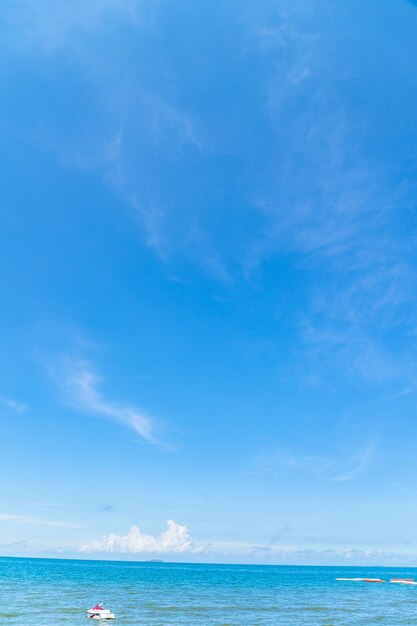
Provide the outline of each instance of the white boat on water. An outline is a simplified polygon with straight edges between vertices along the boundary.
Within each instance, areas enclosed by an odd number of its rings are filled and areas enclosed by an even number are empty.
[[[103,603],[100,603],[96,605],[91,609],[87,610],[87,614],[90,619],[99,620],[114,620],[116,615],[109,610],[103,608]]]

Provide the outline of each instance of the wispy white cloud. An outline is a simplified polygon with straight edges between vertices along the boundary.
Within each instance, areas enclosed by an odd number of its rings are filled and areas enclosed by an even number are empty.
[[[0,403],[15,412],[20,413],[25,413],[28,409],[28,405],[19,401],[3,396],[0,396]]]
[[[208,549],[204,551],[205,559],[216,562],[223,561],[228,562],[294,564],[344,564],[348,565],[371,564],[377,565],[406,563],[411,564],[415,559],[415,555],[399,550],[384,550],[366,546],[333,546],[321,545],[317,547],[312,547],[308,545],[301,546],[294,543],[288,543],[277,545],[258,543],[242,540],[218,540],[210,543]]]
[[[313,7],[304,2],[285,2],[257,14],[248,12],[247,27],[264,61],[269,115],[277,146],[267,167],[272,177],[264,177],[253,195],[253,202],[266,223],[262,235],[254,238],[245,257],[249,273],[276,254],[291,253],[294,266],[304,284],[305,311],[311,333],[303,334],[303,321],[300,325],[300,342],[295,360],[294,378],[310,380],[314,377],[317,385],[326,384],[317,373],[328,379],[336,365],[346,375],[363,378],[376,385],[400,378],[405,374],[408,380],[416,375],[415,342],[415,301],[416,277],[412,236],[406,237],[402,220],[407,221],[413,201],[405,177],[398,178],[395,173],[398,167],[397,157],[370,152],[369,145],[377,136],[384,137],[384,123],[389,123],[390,115],[370,132],[370,126],[362,121],[372,115],[372,106],[358,109],[349,92],[349,81],[332,50],[343,47],[337,29],[325,32],[324,22],[333,20],[337,14],[329,4],[319,2]],[[398,340],[394,351],[391,344],[393,336],[409,338]]]
[[[413,391],[413,387],[406,387],[394,393],[388,395],[384,395],[368,402],[364,403],[358,405],[353,407],[344,413],[342,417],[341,422],[347,422],[354,414],[363,410],[363,409],[367,409],[384,404],[411,394]]]
[[[320,455],[296,455],[277,450],[273,452],[262,455],[257,459],[256,465],[259,470],[266,471],[277,471],[279,468],[294,471],[302,471],[324,480],[340,482],[350,481],[356,479],[369,469],[374,458],[375,446],[374,440],[367,445],[341,459],[340,457],[331,457]]]
[[[53,376],[59,385],[68,403],[81,411],[118,422],[130,428],[145,440],[151,443],[157,443],[156,430],[156,420],[140,409],[131,405],[106,400],[98,388],[102,380],[96,372],[91,362],[81,359],[63,358],[51,370]]]
[[[265,560],[281,559],[287,562],[295,562],[299,563],[308,562],[324,563],[341,562],[346,562],[350,564],[366,562],[369,563],[377,563],[393,561],[397,561],[406,556],[390,553],[385,551],[365,548],[335,548],[305,549],[294,547],[277,547],[253,546],[250,551],[253,556]]]
[[[348,560],[355,558],[379,558],[386,554],[384,551],[362,548],[325,547],[315,548],[302,548],[295,545],[283,545],[275,546],[259,544],[257,545],[247,541],[221,541],[211,544],[212,550],[216,552],[227,552],[231,554],[251,554],[256,557],[279,557],[286,558],[290,561],[301,558],[310,557],[318,557],[331,560],[336,557]]]
[[[13,522],[19,524],[38,525],[42,525],[54,527],[71,528],[81,528],[82,526],[76,523],[64,521],[59,521],[46,519],[33,516],[13,514],[4,513],[0,513],[0,522]]]
[[[141,0],[92,0],[87,3],[77,0],[69,4],[63,0],[41,0],[34,4],[27,0],[17,0],[2,16],[8,36],[7,46],[10,51],[18,51],[31,63],[34,58],[54,67],[57,55],[71,59],[71,66],[77,66],[78,77],[87,77],[87,85],[91,107],[86,108],[85,115],[93,115],[91,122],[86,124],[83,131],[69,133],[44,118],[38,120],[35,141],[43,148],[56,155],[60,162],[68,167],[97,170],[122,196],[145,233],[147,244],[162,258],[166,258],[171,250],[176,247],[170,226],[179,219],[168,202],[162,200],[158,189],[150,189],[148,182],[145,194],[143,182],[149,177],[140,173],[148,170],[148,164],[142,163],[138,150],[146,162],[155,157],[176,161],[186,147],[200,153],[206,150],[206,133],[202,132],[195,115],[185,104],[177,86],[178,78],[170,61],[157,46],[152,53],[152,65],[145,68],[135,65],[133,72],[125,53],[120,55],[120,46],[115,46],[114,32],[124,33],[124,51],[141,50],[148,45],[155,46],[155,32],[160,39],[159,5]],[[158,76],[156,81],[149,80],[150,72]]]
[[[91,0],[87,3],[78,0],[74,0],[70,5],[63,0],[40,0],[34,4],[26,0],[17,0],[3,17],[7,22],[10,31],[19,30],[20,37],[15,38],[14,44],[21,47],[31,44],[36,44],[38,51],[52,54],[70,44],[78,35],[92,35],[104,32],[108,27],[110,22],[120,19],[127,20],[133,25],[140,23],[140,10],[142,3],[135,0]]]
[[[312,372],[333,370],[336,360],[344,372],[379,384],[407,369],[417,373],[414,340],[398,344],[395,356],[383,331],[393,333],[400,320],[404,332],[415,332],[415,278],[413,242],[405,237],[399,218],[406,220],[411,198],[405,182],[393,184],[398,166],[386,153],[383,158],[368,147],[376,142],[367,120],[373,116],[368,97],[349,94],[361,81],[351,78],[339,52],[349,45],[329,3],[317,2],[313,7],[301,1],[274,3],[254,12],[251,2],[244,2],[235,24],[237,47],[228,39],[224,78],[234,75],[237,91],[247,84],[248,76],[258,76],[250,117],[236,116],[233,97],[210,101],[203,111],[188,94],[204,90],[205,79],[191,71],[183,56],[169,58],[154,42],[153,32],[163,33],[162,4],[123,0],[93,0],[88,3],[45,0],[36,3],[19,0],[6,17],[12,43],[25,48],[28,59],[44,54],[44,63],[54,62],[53,51],[69,58],[85,78],[94,121],[67,133],[47,120],[38,120],[45,145],[68,167],[97,168],[122,196],[144,232],[147,245],[166,263],[179,256],[190,259],[221,282],[235,276],[250,278],[274,256],[287,254],[303,286],[304,308],[311,332],[294,316],[304,350],[299,349],[295,358],[303,372],[293,371],[298,378],[312,381]],[[135,46],[138,39],[153,61],[154,82],[140,65],[133,73],[127,59],[139,54]],[[119,56],[111,36],[116,25],[124,33],[135,29],[142,37],[126,37],[126,54]],[[225,154],[240,167],[238,192],[223,176]],[[254,145],[253,138],[260,128],[270,141]],[[367,81],[357,66],[353,74],[361,77],[365,90]],[[222,193],[211,195],[211,190],[220,188]]]
[[[78,551],[87,553],[104,552],[126,553],[135,554],[139,553],[172,554],[199,553],[202,552],[202,547],[195,544],[188,532],[187,527],[179,524],[170,519],[167,522],[167,530],[163,531],[160,535],[156,536],[143,533],[137,525],[132,526],[126,535],[120,535],[113,533],[103,537],[101,540],[97,540],[82,546]]]

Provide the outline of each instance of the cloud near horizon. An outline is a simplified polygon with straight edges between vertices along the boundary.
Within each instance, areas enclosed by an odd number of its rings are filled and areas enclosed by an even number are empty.
[[[96,540],[79,548],[79,552],[89,553],[106,552],[138,554],[139,553],[170,554],[199,553],[203,551],[202,547],[196,545],[190,536],[186,526],[178,524],[170,518],[167,522],[167,530],[163,531],[160,535],[156,536],[143,533],[137,525],[133,525],[125,536],[112,533],[104,537],[100,540]]]
[[[77,523],[63,521],[59,521],[46,519],[28,515],[20,515],[16,514],[0,513],[0,522],[12,522],[20,524],[41,525],[45,526],[49,526],[57,528],[80,528],[83,526]]]

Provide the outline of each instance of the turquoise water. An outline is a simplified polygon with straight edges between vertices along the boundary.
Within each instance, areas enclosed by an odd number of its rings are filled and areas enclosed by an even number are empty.
[[[107,623],[133,625],[279,625],[314,626],[386,624],[390,626],[417,624],[417,588],[390,584],[372,584],[335,581],[336,577],[417,577],[417,569],[267,566],[207,565],[24,559],[0,558],[0,624],[17,625],[34,625],[106,623],[88,620],[84,611],[98,601],[105,601],[107,606],[116,613],[117,621]]]

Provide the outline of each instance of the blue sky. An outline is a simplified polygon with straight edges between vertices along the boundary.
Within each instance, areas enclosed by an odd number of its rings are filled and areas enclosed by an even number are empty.
[[[0,10],[1,133],[0,226],[0,538],[1,554],[272,563],[417,563],[417,435],[416,166],[417,144],[416,3],[399,0],[308,1],[304,0],[157,1],[93,0],[86,2],[6,0]]]

